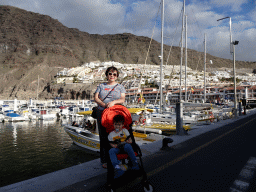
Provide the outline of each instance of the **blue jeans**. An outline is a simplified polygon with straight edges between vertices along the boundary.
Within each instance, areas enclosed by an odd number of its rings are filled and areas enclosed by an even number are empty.
[[[120,149],[118,148],[112,148],[109,150],[109,154],[113,167],[115,168],[116,165],[119,165],[120,161],[117,159],[117,155],[120,151]],[[136,157],[133,150],[132,146],[128,143],[127,142],[124,146],[124,151],[127,153],[131,160],[133,164],[134,165],[137,161],[136,162]]]

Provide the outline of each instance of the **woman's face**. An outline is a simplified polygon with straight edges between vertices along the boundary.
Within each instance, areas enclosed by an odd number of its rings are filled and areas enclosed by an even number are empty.
[[[117,71],[110,70],[107,75],[107,80],[110,82],[115,82],[117,78]]]

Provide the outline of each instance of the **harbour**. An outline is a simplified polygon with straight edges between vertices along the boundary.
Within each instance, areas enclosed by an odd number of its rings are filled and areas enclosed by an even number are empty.
[[[50,121],[36,120],[38,121],[12,122],[0,123],[0,141],[1,156],[0,160],[1,178],[0,187],[12,184],[46,174],[77,165],[100,157],[97,152],[92,152],[83,148],[73,144],[73,142],[63,129],[62,124],[64,122],[54,120]]]
[[[254,46],[249,30],[253,30],[254,26],[247,27],[244,23],[255,22],[249,14],[254,14],[255,10],[249,10],[245,13],[241,4],[234,3],[236,11],[225,11],[230,5],[219,6],[210,1],[208,10],[202,10],[201,2],[187,2],[183,0],[152,2],[139,1],[126,5],[122,2],[108,2],[99,8],[98,2],[77,2],[70,0],[73,4],[66,9],[73,18],[56,13],[57,7],[51,2],[55,15],[41,15],[52,11],[41,6],[42,12],[35,11],[32,4],[29,12],[26,5],[14,8],[12,3],[0,7],[2,39],[0,47],[1,61],[0,107],[0,147],[1,151],[0,170],[0,192],[21,192],[34,191],[38,192],[99,191],[115,191],[121,188],[127,191],[164,191],[203,191],[226,191],[228,187],[241,191],[235,179],[242,162],[242,156],[248,156],[255,161],[255,153],[244,153],[249,146],[255,146],[255,130],[253,125],[256,121],[256,76]],[[100,148],[108,145],[107,140],[104,144],[103,129],[108,133],[125,128],[130,134],[119,133],[114,148],[123,141],[131,143],[124,148],[127,153],[121,162],[126,170],[118,170],[121,166],[110,152],[105,161],[99,154]],[[117,178],[123,174],[130,178],[129,171],[143,171],[142,190],[137,190],[138,178],[131,182],[122,178],[126,186]],[[93,110],[96,105],[103,110],[102,114]],[[114,117],[123,116],[120,122],[112,118],[111,113]],[[244,35],[236,30],[238,22]],[[248,188],[251,181],[242,179]],[[229,36],[227,30],[226,19],[229,19]],[[238,13],[249,18],[237,18]],[[58,9],[64,8],[68,4],[64,3]],[[104,87],[102,83],[107,81],[108,86]],[[145,172],[142,163],[142,158],[145,163]],[[191,7],[196,7],[196,15]],[[177,10],[180,10],[179,20]],[[182,34],[176,35],[177,30]],[[256,161],[252,170],[256,168]],[[171,9],[175,7],[176,13]],[[104,92],[109,91],[106,96]]]
[[[57,171],[52,172],[41,176],[32,178],[24,181],[2,187],[0,187],[0,191],[9,192],[20,191],[24,191],[52,192],[56,191],[61,192],[61,191],[65,192],[74,190],[79,191],[98,191],[100,187],[101,189],[104,188],[104,184],[106,181],[106,169],[101,169],[99,158],[95,159],[87,162],[72,166],[68,168]],[[244,119],[251,119],[251,121],[255,121],[255,110],[251,110],[245,115],[240,116],[235,119],[228,119],[217,122],[210,125],[204,126],[199,126],[194,129],[186,136],[174,135],[170,137],[173,139],[173,143],[169,144],[171,150],[161,150],[162,145],[162,141],[156,142],[149,145],[144,145],[141,147],[144,159],[150,161],[154,155],[164,154],[169,157],[173,157],[168,153],[175,153],[179,152],[185,149],[182,147],[187,146],[185,141],[195,140],[199,141],[198,138],[201,135],[205,135],[206,133],[212,137],[216,134],[211,134],[215,129],[217,133],[221,130],[225,130],[227,126],[236,130],[237,128],[231,125],[239,122]],[[150,168],[152,165],[148,162],[147,168]],[[157,162],[156,167],[160,166]],[[205,140],[209,143],[212,141]],[[171,173],[172,175],[176,173]],[[192,142],[195,144],[196,142]]]
[[[75,119],[80,124],[81,120],[76,116],[79,106],[83,101],[75,101],[70,106],[65,108],[70,109],[66,115],[61,115],[63,111],[59,110],[58,113],[59,118],[40,120],[39,119],[33,120],[33,119],[17,122],[6,122],[0,123],[0,137],[1,141],[0,145],[1,151],[1,158],[0,167],[2,171],[1,178],[1,187],[8,186],[14,183],[18,183],[69,168],[99,159],[99,153],[95,151],[84,148],[84,144],[92,147],[92,144],[78,136],[84,128],[77,127],[74,132],[70,132],[65,131],[65,126],[70,125]],[[212,119],[202,118],[201,120],[195,119],[199,123],[190,125],[188,135],[192,134],[196,131],[205,129],[209,126],[213,126],[219,122],[227,122],[227,119],[233,119],[235,116],[224,116],[224,112],[223,115],[217,118]],[[152,122],[146,123],[151,119],[146,119],[145,125],[140,125],[132,126],[136,132],[140,129],[142,133],[146,131],[151,131],[152,127],[157,128]],[[153,145],[161,144],[162,138],[167,136],[156,134],[160,138],[153,142],[149,141],[146,145],[144,140],[142,147],[146,149]],[[22,102],[18,100],[16,101],[8,101],[10,108],[14,108],[14,103],[16,102],[20,104],[16,107],[19,109],[23,106]],[[47,107],[47,103],[53,103],[50,101],[45,101],[45,109],[55,108],[59,109],[63,107],[59,107],[55,104]],[[141,113],[140,108],[128,108],[129,110],[137,112],[139,114]],[[220,113],[221,108],[217,108],[214,106],[215,111],[214,114]],[[228,114],[230,114],[232,108],[225,108]],[[161,122],[162,131],[164,132],[163,127],[168,125]],[[184,109],[188,105],[190,108],[192,104],[184,103]],[[194,106],[202,107],[204,104],[194,104]],[[183,115],[184,123],[188,115]],[[169,125],[173,127],[174,131],[172,134],[175,134],[175,125]],[[90,111],[79,112],[82,113],[89,114]],[[90,104],[83,107],[91,108]],[[36,107],[36,102],[40,103],[41,101],[34,101]],[[2,104],[7,106],[6,101]],[[98,161],[97,166],[101,165]],[[149,135],[151,134],[145,134],[145,137]],[[100,146],[94,146],[98,149]],[[248,110],[249,114],[252,110]],[[75,136],[76,129],[78,131]],[[76,108],[75,112],[72,110]],[[80,146],[76,145],[80,143]],[[204,126],[199,126],[200,124]]]

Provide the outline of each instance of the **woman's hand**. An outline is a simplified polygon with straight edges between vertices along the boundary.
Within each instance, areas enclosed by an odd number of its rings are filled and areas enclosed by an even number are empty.
[[[108,103],[107,103],[105,108],[108,108],[113,106],[117,104],[123,104],[125,101],[125,93],[121,93],[121,95],[120,99],[115,100]]]
[[[106,108],[107,108],[111,107],[115,105],[115,101],[110,101],[112,102],[107,103],[105,107]]]

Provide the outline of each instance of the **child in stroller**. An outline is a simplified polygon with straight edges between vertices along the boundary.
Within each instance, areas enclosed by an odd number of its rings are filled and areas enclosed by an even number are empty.
[[[140,147],[135,143],[135,141],[132,129],[132,119],[130,111],[125,107],[121,105],[116,105],[111,107],[104,110],[101,117],[102,127],[106,128],[106,132],[109,134],[108,138],[110,143],[109,147],[109,156],[107,162],[107,183],[108,191],[115,191],[116,187],[122,185],[122,181],[127,181],[118,179],[125,177],[125,175],[132,179],[139,177],[143,179],[141,181],[144,188],[144,192],[153,191],[153,187],[149,183],[147,179],[147,175],[144,169],[142,161],[142,155]],[[132,177],[129,176],[128,172],[132,173],[132,172],[136,171],[136,174],[132,174]],[[118,135],[114,134],[121,133]],[[123,173],[127,172],[127,174]]]
[[[126,152],[131,160],[133,166],[129,169],[132,170],[138,170],[140,169],[133,149],[131,145],[132,141],[129,131],[125,128],[124,127],[124,116],[119,114],[119,115],[114,116],[113,121],[114,129],[116,129],[109,133],[108,138],[110,144],[112,148],[109,151],[109,153],[110,159],[115,170],[115,174],[114,178],[117,178],[124,174],[124,173],[127,169],[126,165],[121,164],[122,162],[117,159],[117,154],[121,152]]]

